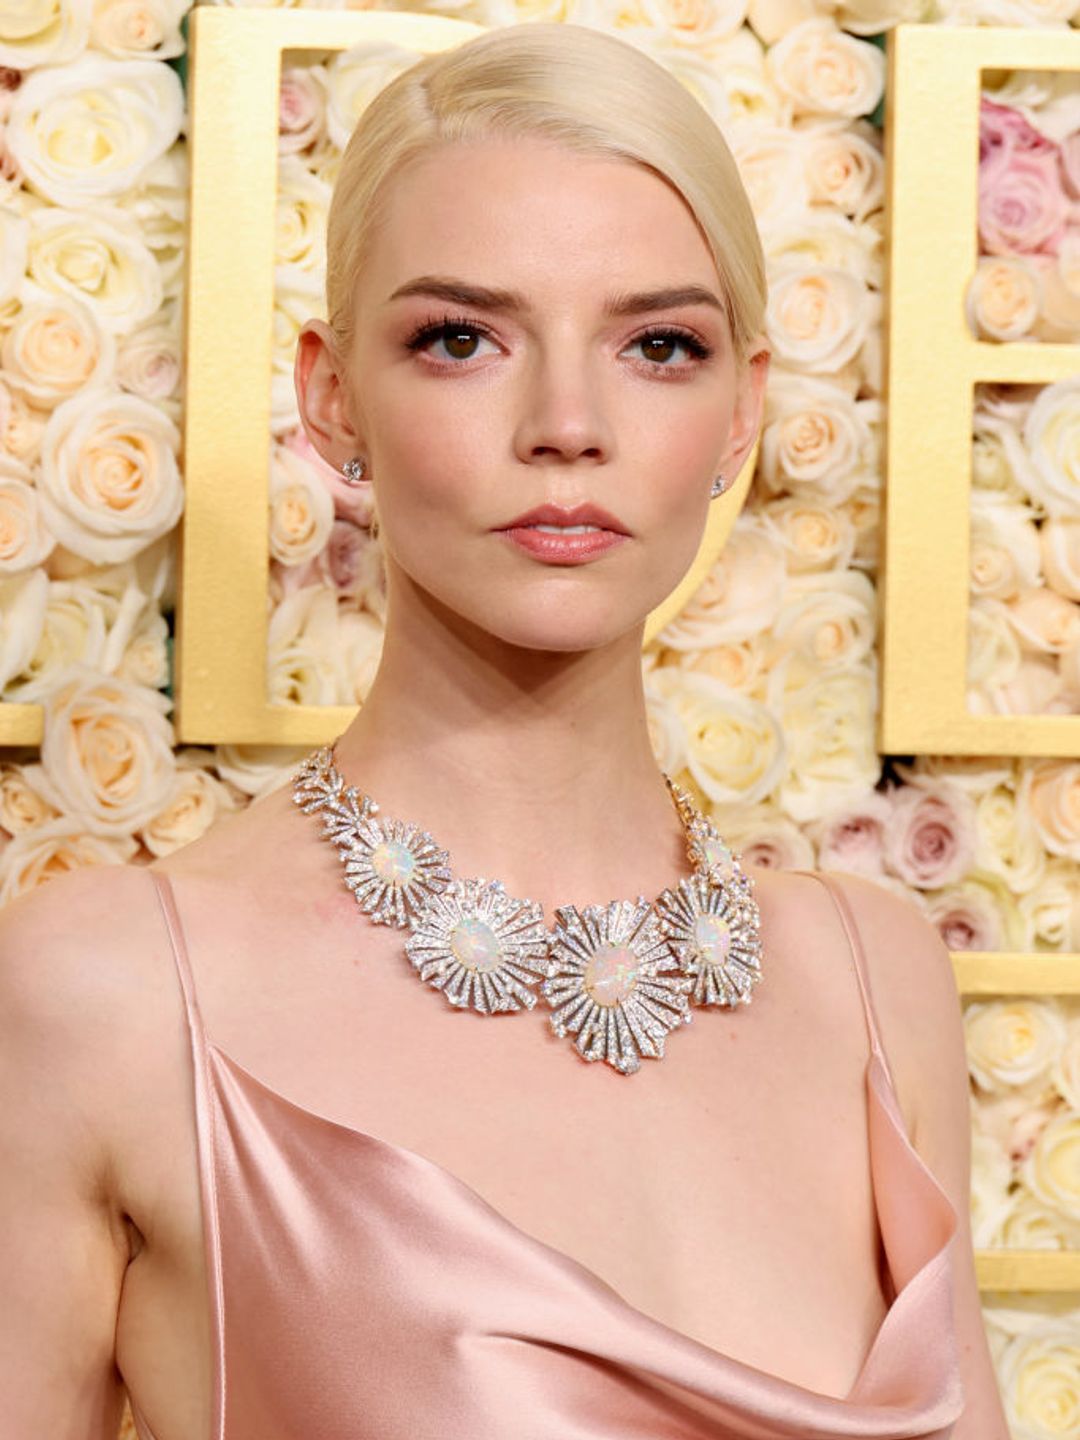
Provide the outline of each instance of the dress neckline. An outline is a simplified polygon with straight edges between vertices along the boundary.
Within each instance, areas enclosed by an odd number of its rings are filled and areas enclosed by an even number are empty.
[[[877,1104],[898,1136],[908,1157],[919,1167],[950,1213],[949,1229],[941,1243],[900,1287],[884,1245],[893,1297],[868,1347],[850,1389],[842,1396],[817,1391],[729,1355],[690,1336],[636,1306],[591,1267],[519,1226],[461,1177],[438,1162],[413,1149],[343,1123],[301,1105],[266,1083],[221,1047],[204,1036],[205,1050],[245,1087],[251,1087],[293,1116],[296,1122],[326,1128],[413,1168],[432,1174],[482,1210],[521,1245],[548,1258],[588,1290],[600,1294],[633,1319],[673,1343],[745,1373],[760,1376],[798,1396],[811,1396],[821,1402],[838,1406],[850,1405],[862,1385],[872,1359],[899,1321],[898,1317],[913,1303],[948,1259],[949,1244],[959,1225],[953,1204],[910,1141],[888,1073],[876,1049],[870,1053],[864,1067],[864,1079],[871,1102]],[[874,1162],[871,1153],[871,1184],[875,1213],[884,1244],[884,1234]]]

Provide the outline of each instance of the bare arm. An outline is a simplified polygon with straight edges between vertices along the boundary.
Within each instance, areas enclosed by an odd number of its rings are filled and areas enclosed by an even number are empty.
[[[914,906],[882,887],[851,876],[837,876],[849,897],[864,941],[882,1036],[899,1087],[903,1073],[914,1116],[912,1143],[958,1212],[959,1228],[954,1240],[954,1319],[966,1404],[952,1432],[952,1440],[1009,1440],[1009,1430],[986,1334],[975,1270],[970,1222],[971,1104],[962,1011],[950,955],[936,930]]]
[[[115,1440],[123,1408],[124,1386],[114,1362],[114,1334],[127,1253],[127,1235],[110,1202],[108,1148],[104,1140],[110,995],[97,969],[81,918],[91,909],[91,884],[101,885],[104,878],[78,873],[63,876],[0,909],[0,1391],[4,1440]]]

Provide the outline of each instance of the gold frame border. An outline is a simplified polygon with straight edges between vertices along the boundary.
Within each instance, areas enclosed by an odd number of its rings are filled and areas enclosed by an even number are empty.
[[[882,575],[882,687],[878,750],[884,754],[970,754],[1074,757],[1080,754],[1080,715],[984,716],[968,714],[966,702],[971,446],[973,387],[978,382],[1050,383],[1080,374],[1080,345],[984,342],[973,338],[964,314],[965,287],[976,269],[978,114],[983,69],[1080,70],[1080,32],[1003,27],[953,27],[901,24],[888,33],[886,108],[886,232],[889,242],[885,538]],[[903,130],[894,123],[898,107],[903,111]],[[927,625],[927,616],[942,616],[941,624]]]
[[[190,115],[192,178],[186,320],[187,387],[184,423],[187,500],[183,520],[177,621],[175,726],[179,742],[226,742],[310,746],[328,742],[351,722],[356,706],[273,706],[266,699],[267,479],[271,439],[269,424],[274,218],[277,182],[276,111],[283,50],[338,51],[365,40],[389,40],[422,52],[448,47],[484,32],[484,26],[407,12],[343,12],[196,7],[191,16]],[[646,637],[654,636],[696,590],[725,542],[751,482],[757,446],[730,491],[712,505],[701,547],[683,583],[648,617]],[[243,207],[223,208],[219,197],[243,191]]]

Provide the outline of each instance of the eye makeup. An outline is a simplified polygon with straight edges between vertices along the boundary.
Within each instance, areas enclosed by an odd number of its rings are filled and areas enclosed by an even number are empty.
[[[490,329],[482,323],[465,317],[446,314],[440,318],[433,318],[423,321],[409,334],[404,343],[407,349],[414,353],[422,351],[434,341],[441,339],[458,338],[468,335],[479,335],[495,341]],[[714,348],[693,332],[680,326],[667,324],[651,327],[630,341],[631,345],[660,343],[673,341],[684,348],[693,358],[692,365],[706,361],[715,353]],[[682,370],[685,365],[673,365],[645,358],[645,364],[656,370]],[[455,368],[452,360],[446,368]],[[458,357],[463,361],[474,357]]]

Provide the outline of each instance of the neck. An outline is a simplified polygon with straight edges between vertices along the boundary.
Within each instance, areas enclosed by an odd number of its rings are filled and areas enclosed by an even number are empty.
[[[376,798],[384,813],[419,824],[449,849],[456,874],[483,874],[547,902],[546,894],[562,903],[594,902],[671,883],[682,867],[683,835],[649,740],[641,672],[640,627],[597,650],[567,654],[522,649],[408,603],[389,616],[381,665],[365,704],[335,747],[339,766],[347,781]]]

